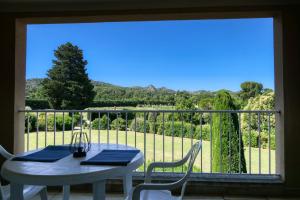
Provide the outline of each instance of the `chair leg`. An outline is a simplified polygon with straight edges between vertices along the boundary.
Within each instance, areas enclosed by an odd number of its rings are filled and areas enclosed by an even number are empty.
[[[63,200],[69,200],[70,192],[70,185],[64,185],[63,188]]]
[[[39,194],[40,194],[40,196],[41,200],[48,200],[47,189],[46,187],[42,189]]]

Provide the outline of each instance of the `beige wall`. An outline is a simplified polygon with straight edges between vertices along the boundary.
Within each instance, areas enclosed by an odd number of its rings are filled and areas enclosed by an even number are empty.
[[[105,11],[105,14],[127,14],[160,13],[178,13],[189,12],[198,13],[203,11],[216,13],[225,11],[229,12],[240,11],[254,12],[259,11],[279,11],[282,15],[282,49],[283,55],[282,60],[283,66],[281,74],[283,79],[283,85],[279,86],[283,88],[283,99],[282,103],[284,108],[283,112],[284,116],[284,126],[280,136],[283,148],[280,150],[284,156],[284,160],[279,160],[278,165],[282,166],[285,174],[285,180],[284,184],[276,185],[273,190],[282,194],[297,193],[300,189],[300,150],[299,146],[300,140],[300,125],[299,121],[300,111],[300,94],[299,90],[300,82],[300,31],[299,27],[300,23],[300,7],[296,6],[286,7],[282,6],[270,7],[234,7],[202,8],[172,9],[128,10],[128,4],[122,12],[119,5],[115,10]],[[14,123],[17,123],[14,119],[15,99],[16,95],[14,90],[15,86],[15,32],[15,19],[18,18],[28,17],[35,18],[52,16],[53,17],[81,16],[96,15],[102,16],[103,12],[99,11],[87,12],[89,11],[56,12],[56,13],[48,11],[48,13],[31,12],[25,13],[12,13],[0,14],[0,25],[1,29],[0,34],[0,68],[1,72],[0,85],[1,96],[0,100],[2,111],[0,117],[0,121],[2,125],[0,136],[1,144],[11,151],[14,149]],[[245,186],[245,192],[252,193],[253,191]],[[255,187],[254,191],[259,190],[264,188]],[[272,192],[272,186],[268,185]],[[265,191],[267,195],[271,191]],[[223,189],[218,191],[227,191]]]

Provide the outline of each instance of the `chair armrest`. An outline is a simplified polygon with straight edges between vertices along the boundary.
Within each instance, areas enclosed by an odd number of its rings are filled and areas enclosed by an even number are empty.
[[[151,175],[153,171],[153,169],[158,168],[172,168],[176,167],[181,166],[189,159],[190,153],[188,153],[182,160],[174,162],[154,162],[149,165],[147,169],[147,171],[145,177],[145,182],[147,183],[151,182]]]
[[[133,191],[132,196],[132,200],[140,200],[140,194],[142,190],[171,190],[180,186],[177,182],[173,183],[164,183],[166,184],[160,183],[144,183],[137,186]]]
[[[2,155],[5,159],[9,159],[13,157],[14,157],[14,155],[9,153],[9,152],[5,150],[7,149],[4,149],[0,144],[0,155]]]

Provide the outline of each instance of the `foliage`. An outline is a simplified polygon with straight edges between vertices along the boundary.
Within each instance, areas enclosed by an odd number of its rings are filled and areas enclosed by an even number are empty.
[[[239,126],[238,117],[236,113],[224,113],[221,115],[217,114],[213,114],[212,129],[213,130],[212,137],[213,152],[212,161],[213,165],[212,168],[214,172],[239,172],[239,161],[241,158],[241,172],[246,173],[246,166],[245,161],[243,144],[242,140],[239,140],[239,132],[238,134]],[[235,110],[235,106],[232,98],[230,94],[226,91],[219,91],[214,101],[213,108],[215,110]],[[239,152],[239,141],[241,146],[241,152]],[[220,167],[220,163],[222,163],[222,170]]]
[[[253,98],[250,98],[247,105],[244,108],[244,110],[273,110],[275,105],[274,98],[274,92],[268,92]],[[256,130],[258,130],[258,117],[261,117],[260,118],[260,127],[261,131],[268,131],[269,127],[269,115],[267,114],[260,114],[260,116],[256,113],[252,113],[254,114],[250,114],[250,125],[251,129]],[[249,114],[242,114],[241,119],[241,126],[243,130],[247,131],[249,128]],[[275,116],[274,114],[270,114],[270,130],[275,129]]]
[[[64,116],[60,115],[56,115],[55,120],[54,119],[54,114],[47,114],[47,131],[54,131],[54,127],[56,126],[56,130],[58,131],[66,130],[71,130],[72,128],[72,118],[69,116],[65,114]],[[25,132],[27,132],[28,131],[27,128],[29,127],[29,132],[41,131],[45,131],[46,127],[46,122],[45,115],[44,113],[40,113],[37,119],[37,115],[32,113],[26,113],[25,116]],[[78,120],[74,117],[74,124],[77,123]]]
[[[56,128],[56,130],[59,131],[63,130],[64,127],[64,130],[71,130],[72,128],[72,117],[66,114],[64,116],[60,114],[61,115],[56,115],[54,118],[54,114],[47,114],[47,131],[54,131],[55,126]],[[40,114],[39,115],[38,123],[39,131],[45,131],[46,127],[46,117],[44,113]],[[78,121],[79,120],[74,117],[74,126]]]
[[[120,130],[124,131],[126,128],[126,123],[124,119],[120,117],[116,118],[116,119],[112,121],[111,126],[112,129],[117,130],[117,129]]]
[[[26,85],[25,94],[26,99],[35,100],[46,100],[46,95],[45,97],[44,91],[42,87],[42,83],[43,79],[33,78],[35,79],[30,79],[26,81]]]
[[[177,110],[194,110],[196,109],[195,105],[190,97],[190,94],[186,92],[180,92],[182,93],[177,93],[176,97],[176,101],[175,108]],[[193,117],[193,113],[192,115],[189,113],[175,113],[175,120],[178,121],[184,120],[186,122],[190,122]]]
[[[30,99],[26,99],[25,101],[25,105],[31,107],[33,109],[49,109],[50,107],[49,102],[46,100]]]
[[[25,132],[30,132],[36,129],[36,125],[37,119],[36,115],[32,113],[26,113],[25,116]]]
[[[53,52],[57,60],[53,60],[53,66],[47,73],[47,77],[42,83],[44,91],[46,95],[51,107],[57,109],[82,109],[86,107],[93,99],[96,93],[93,90],[93,86],[87,75],[86,70],[87,61],[83,59],[83,54],[82,50],[68,42],[58,47],[59,48]]]
[[[242,136],[243,137],[244,145],[247,147],[249,147],[249,144],[251,147],[258,148],[260,143],[261,148],[268,148],[269,146],[269,136],[268,132],[261,132],[259,138],[259,134],[258,131],[251,131],[250,135],[249,136],[249,132],[245,132]],[[273,133],[274,134],[270,134],[270,149],[274,150],[276,149],[276,145],[275,134]]]
[[[244,101],[250,99],[248,98],[254,97],[262,93],[263,89],[263,85],[261,83],[246,81],[248,82],[244,82],[240,85],[241,89],[240,93],[239,94],[240,96]]]
[[[198,107],[202,110],[211,110],[213,106],[214,98],[205,98],[201,99],[198,103]]]
[[[167,136],[171,136],[173,135],[176,137],[195,138],[195,125],[192,125],[191,123],[175,121],[174,123],[173,123],[169,121],[164,123],[164,127],[162,123],[159,124],[157,133],[161,135],[163,134]]]
[[[131,124],[130,125],[130,130],[140,132],[144,132],[145,130],[147,134],[150,130],[150,123],[147,123],[147,120],[145,124],[144,119],[145,118],[136,118],[136,120],[132,120]]]
[[[102,129],[108,129],[108,123],[110,124],[111,122],[109,118],[109,121],[107,115],[103,115],[100,119],[98,118],[94,119],[92,122],[92,129],[94,129],[98,130],[99,128]]]
[[[200,139],[202,135],[202,140],[210,141],[210,125],[208,124],[204,124],[204,126],[203,124],[201,128],[201,126],[196,126],[195,134],[193,135],[195,135],[194,139]]]

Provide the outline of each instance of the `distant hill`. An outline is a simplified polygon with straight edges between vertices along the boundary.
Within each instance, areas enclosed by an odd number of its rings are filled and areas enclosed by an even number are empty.
[[[175,105],[175,103],[179,97],[190,98],[196,106],[203,99],[210,99],[214,97],[217,91],[212,91],[200,90],[191,92],[189,91],[177,91],[164,87],[157,88],[153,84],[145,87],[138,86],[128,87],[120,86],[100,81],[91,81],[94,86],[94,90],[96,93],[94,100],[95,106],[100,105],[135,105],[139,104],[156,105]],[[27,101],[47,100],[43,93],[43,89],[41,84],[43,80],[42,78],[35,78],[33,79],[28,79],[26,82],[26,99]],[[239,100],[237,92],[227,91],[236,99]],[[42,102],[43,104],[46,102]]]
[[[153,85],[151,85],[144,87],[138,86],[128,87],[120,86],[100,81],[94,81],[93,79],[92,83],[96,92],[95,101],[112,100],[150,100],[157,101],[174,102],[175,95],[179,93],[183,93],[191,97],[192,96],[197,99],[197,96],[202,97],[210,97],[214,95],[217,91],[213,91],[201,90],[191,92],[189,91],[176,91],[165,87],[157,88]],[[41,84],[43,80],[42,78],[35,78],[31,79],[27,79],[26,84],[26,99],[46,99],[42,92]],[[232,95],[236,95],[236,92],[229,91]]]
[[[92,83],[96,92],[95,101],[112,100],[122,100],[126,99],[143,100],[167,101],[174,101],[174,96],[176,93],[176,91],[163,87],[159,89],[152,85],[145,87],[136,86],[132,87],[126,87],[115,85],[109,83],[98,81],[92,81]],[[41,84],[43,80],[42,78],[36,78],[32,79],[28,79],[26,82],[26,99],[45,99],[45,96],[43,94]]]

